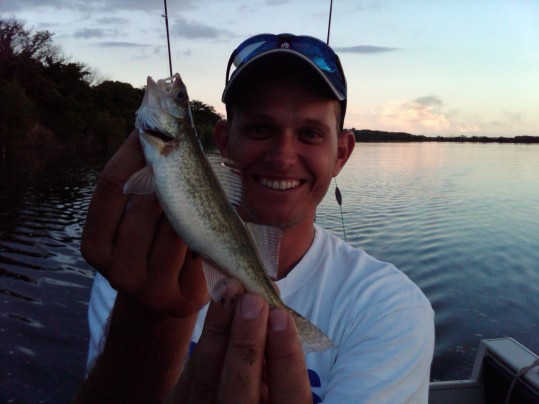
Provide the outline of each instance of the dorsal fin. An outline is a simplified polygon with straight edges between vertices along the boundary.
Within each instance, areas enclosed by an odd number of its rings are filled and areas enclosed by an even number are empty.
[[[267,274],[273,280],[277,280],[279,257],[279,246],[283,232],[278,228],[270,226],[246,222],[245,224],[254,242],[262,260],[262,263]]]
[[[212,169],[216,176],[231,204],[236,207],[240,205],[243,196],[241,171],[236,166],[233,162],[224,158],[220,155],[216,153],[209,153],[207,157]]]

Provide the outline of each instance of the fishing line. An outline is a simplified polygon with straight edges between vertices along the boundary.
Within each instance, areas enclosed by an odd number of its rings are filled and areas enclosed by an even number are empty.
[[[340,210],[341,220],[343,233],[344,241],[347,241],[346,233],[345,228],[343,212],[342,207],[342,195],[337,183],[336,178],[337,177],[333,177],[335,184],[335,196],[340,208]]]
[[[333,177],[335,184],[335,196],[340,208],[341,221],[344,240],[346,242],[347,240],[345,228],[343,212],[342,207],[342,195],[337,183],[336,178],[337,177]],[[331,24],[332,14],[332,10],[333,0],[331,0],[330,5],[328,25],[327,39],[326,43],[329,47],[330,37]]]

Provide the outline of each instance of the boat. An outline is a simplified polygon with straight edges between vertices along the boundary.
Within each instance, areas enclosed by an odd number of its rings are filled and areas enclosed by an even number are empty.
[[[494,404],[514,404],[518,403],[539,404],[539,356],[525,347],[513,338],[481,339],[470,379],[451,381],[436,381],[430,383],[429,404],[466,404],[470,403],[479,404],[483,403]]]

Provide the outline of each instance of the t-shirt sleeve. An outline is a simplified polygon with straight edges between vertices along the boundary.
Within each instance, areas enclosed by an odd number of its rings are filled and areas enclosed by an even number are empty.
[[[430,375],[430,369],[434,347],[434,329],[433,312],[430,307],[418,306],[402,307],[386,314],[368,327],[351,327],[348,337],[343,340],[330,375],[324,399],[324,403],[339,403],[353,401],[359,403],[427,403]]]
[[[92,288],[89,302],[88,313],[88,322],[90,335],[87,362],[87,372],[91,368],[96,358],[100,353],[103,347],[104,336],[107,324],[116,298],[117,292],[112,288],[107,280],[97,272],[95,278]]]

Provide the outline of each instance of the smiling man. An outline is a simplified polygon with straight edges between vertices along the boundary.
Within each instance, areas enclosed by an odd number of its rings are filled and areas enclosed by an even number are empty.
[[[238,164],[244,176],[244,197],[240,212],[244,220],[277,227],[283,230],[279,271],[281,279],[307,250],[314,236],[314,221],[317,207],[327,191],[331,180],[340,172],[354,148],[354,136],[349,130],[340,134],[341,105],[313,72],[296,68],[295,55],[277,53],[268,56],[271,60],[257,60],[242,71],[242,75],[227,87],[223,99],[227,102],[229,119],[218,123],[216,129],[217,141],[222,154]],[[291,252],[287,252],[287,246],[292,246]]]
[[[381,262],[333,236],[314,223],[316,210],[334,176],[338,175],[354,149],[354,134],[342,129],[346,107],[346,81],[338,57],[324,42],[305,36],[260,34],[245,41],[231,55],[223,97],[229,118],[216,124],[215,134],[221,154],[236,163],[243,173],[243,198],[239,211],[243,220],[276,227],[282,231],[276,284],[284,302],[314,323],[332,339],[336,349],[303,354],[293,322],[285,310],[270,310],[261,298],[247,292],[236,305],[206,304],[207,296],[199,259],[189,253],[184,243],[175,235],[155,200],[134,196],[126,209],[128,198],[120,192],[124,182],[144,163],[135,134],[130,137],[107,166],[98,182],[89,210],[82,241],[82,254],[118,291],[118,297],[102,276],[96,276],[89,311],[91,338],[89,364],[103,350],[77,395],[78,400],[117,397],[124,401],[161,399],[166,395],[179,402],[189,401],[354,402],[426,402],[434,341],[432,308],[417,286],[391,264]],[[107,334],[105,325],[111,309],[112,314]],[[103,349],[99,345],[103,335],[108,335]],[[229,73],[233,64],[237,67],[230,78]]]

